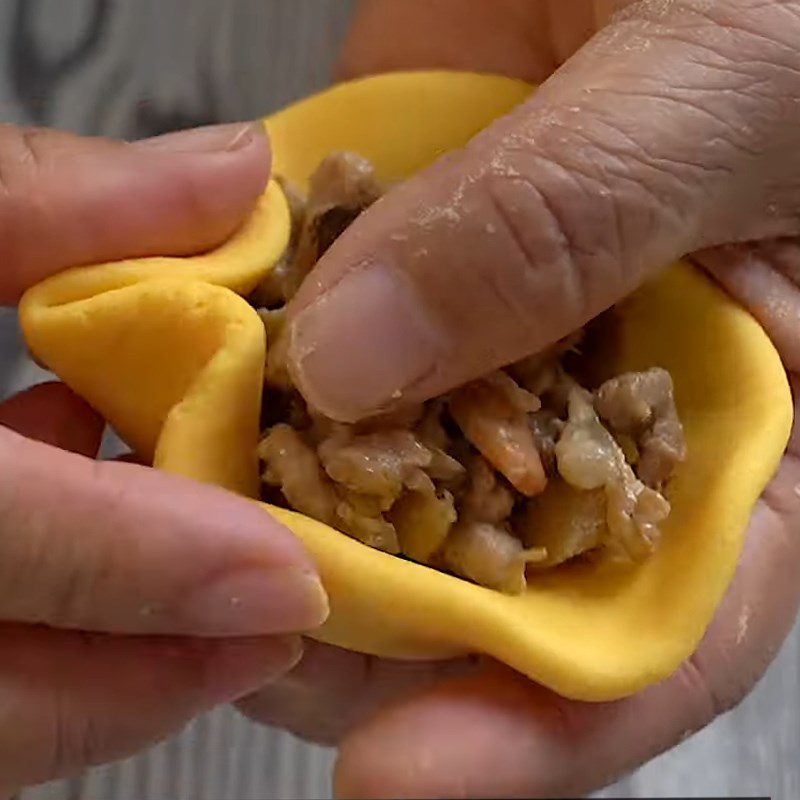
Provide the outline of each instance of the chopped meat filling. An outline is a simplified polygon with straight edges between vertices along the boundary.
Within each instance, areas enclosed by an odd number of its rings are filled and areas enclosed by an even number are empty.
[[[283,257],[256,289],[250,298],[254,305],[271,308],[284,303],[293,297],[305,277],[317,261],[338,237],[361,213],[381,196],[384,188],[377,179],[372,164],[357,154],[345,152],[331,154],[320,165],[310,180],[308,197],[304,200],[298,188],[280,179],[290,210],[292,225],[289,245]]]
[[[606,497],[606,521],[608,533],[604,544],[614,557],[633,561],[641,559],[652,551],[657,543],[660,523],[668,516],[670,508],[667,500],[637,478],[622,449],[608,430],[601,423],[594,408],[594,396],[582,388],[573,388],[569,398],[568,421],[556,446],[556,456],[559,472],[566,482],[577,489],[587,491],[603,489]]]
[[[330,478],[350,491],[375,497],[382,512],[389,510],[405,488],[418,489],[432,485],[423,469],[430,466],[432,458],[430,451],[420,442],[411,431],[391,429],[352,437],[344,433],[344,439],[334,435],[318,444],[318,453],[326,472]]]
[[[442,563],[446,568],[483,586],[511,594],[520,594],[526,587],[526,567],[528,563],[535,563],[545,557],[545,551],[541,549],[526,550],[519,539],[508,530],[489,523],[473,521],[461,521],[453,526],[442,550]]]
[[[333,483],[327,478],[313,449],[309,447],[298,432],[286,424],[280,423],[270,428],[258,446],[258,454],[265,465],[263,479],[266,484],[280,488],[287,502],[292,508],[327,524],[334,524],[338,497]]]
[[[613,433],[630,436],[638,448],[637,472],[643,482],[654,489],[664,485],[671,475],[676,465],[685,459],[686,449],[682,426],[678,418],[673,393],[672,381],[668,372],[658,367],[643,372],[630,373],[611,379],[601,386],[597,394],[596,404],[599,415]]]
[[[556,566],[589,552],[600,546],[606,533],[606,500],[603,490],[578,490],[561,478],[557,477],[550,482],[546,491],[533,500],[526,503],[514,523],[514,529],[520,536],[524,545],[531,548],[543,548],[546,556],[533,567],[539,569]]]
[[[372,547],[445,571],[498,591],[517,595],[542,571],[577,560],[603,558],[627,564],[645,559],[657,546],[670,506],[663,492],[687,451],[669,373],[659,368],[612,377],[593,392],[579,384],[568,363],[579,354],[581,331],[534,355],[421,405],[403,408],[348,426],[323,417],[294,389],[286,363],[285,306],[313,266],[349,224],[381,196],[382,188],[369,162],[349,152],[327,157],[311,180],[307,199],[284,182],[294,224],[287,254],[250,297],[266,325],[268,348],[262,421],[264,433],[257,452],[263,464],[264,500],[276,501],[327,524]]]
[[[476,454],[470,457],[468,468],[468,481],[459,497],[460,518],[496,524],[502,523],[509,518],[515,503],[515,496],[511,487],[493,470],[482,456]]]
[[[498,372],[482,380],[474,382],[454,392],[449,401],[449,411],[468,441],[523,495],[532,496],[542,492],[546,484],[546,476],[527,415],[539,410],[540,403],[537,397],[523,389],[506,373]]]

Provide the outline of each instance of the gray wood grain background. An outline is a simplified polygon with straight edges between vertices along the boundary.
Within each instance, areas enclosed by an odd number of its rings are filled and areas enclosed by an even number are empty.
[[[351,0],[27,0],[0,0],[0,121],[46,124],[90,134],[137,137],[189,125],[258,117],[325,84],[351,9]],[[87,772],[83,777],[26,790],[24,800],[165,800],[172,797],[205,800],[265,800],[269,798],[328,798],[333,753],[303,744],[281,733],[252,725],[228,709],[220,709],[192,723],[183,734],[135,758]],[[596,795],[603,798],[768,794],[779,800],[800,800],[800,633],[797,629],[764,680],[743,706],[619,784]],[[38,378],[39,371],[23,358],[13,312],[0,312],[0,397]]]

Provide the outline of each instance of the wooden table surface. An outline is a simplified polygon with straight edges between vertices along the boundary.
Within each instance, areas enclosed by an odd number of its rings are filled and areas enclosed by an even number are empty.
[[[90,134],[137,137],[195,124],[257,117],[326,84],[330,67],[350,12],[351,0],[5,0],[0,0],[0,121],[52,125]],[[284,734],[250,724],[226,708],[197,720],[181,735],[134,759],[89,771],[84,777],[26,790],[26,800],[162,800],[169,798],[224,800],[329,797],[332,752],[305,745]],[[800,800],[800,632],[796,631],[759,687],[738,709],[620,783],[597,795],[604,798],[768,794],[779,800]],[[0,311],[0,397],[40,376],[22,356],[13,313]]]

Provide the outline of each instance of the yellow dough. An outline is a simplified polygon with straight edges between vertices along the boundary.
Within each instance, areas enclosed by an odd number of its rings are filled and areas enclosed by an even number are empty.
[[[695,649],[734,573],[751,509],[775,469],[788,438],[792,417],[791,394],[779,357],[759,325],[697,271],[681,263],[669,269],[619,308],[600,362],[606,372],[660,365],[673,373],[679,412],[685,425],[689,455],[669,491],[674,510],[664,529],[663,544],[644,565],[618,570],[576,565],[534,577],[526,595],[510,597],[367,547],[330,528],[290,511],[269,509],[304,541],[317,561],[331,601],[332,616],[316,637],[348,648],[392,657],[429,658],[484,651],[567,697],[590,701],[609,700],[630,694],[669,675]],[[255,458],[265,350],[264,329],[256,313],[242,298],[279,258],[288,241],[289,213],[279,188],[271,182],[249,222],[226,244],[205,255],[183,258],[150,258],[74,269],[46,280],[25,294],[19,314],[32,352],[107,418],[133,448],[163,469],[257,497],[258,472]],[[392,74],[344,84],[289,108],[266,120],[274,148],[274,171],[302,184],[323,157],[335,149],[352,149],[373,160],[383,178],[398,178],[417,171],[522,101],[533,89],[506,78],[442,72]]]

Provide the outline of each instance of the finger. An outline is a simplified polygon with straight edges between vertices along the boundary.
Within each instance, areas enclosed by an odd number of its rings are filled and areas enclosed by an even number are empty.
[[[543,81],[556,66],[549,34],[547,3],[523,0],[436,0],[364,0],[358,5],[344,44],[336,75],[343,80],[395,70],[420,69],[457,69],[508,75],[535,82]],[[590,8],[592,0],[572,0],[573,10],[568,16],[572,20]]]
[[[351,79],[384,72],[419,69],[454,69],[505,75],[535,83],[543,82],[557,67],[573,54],[618,11],[636,0],[572,0],[567,8],[560,0],[532,3],[527,0],[472,0],[468,5],[459,0],[362,0],[357,6],[343,46],[336,73],[340,79]]]
[[[800,373],[800,339],[797,334],[800,329],[800,242],[794,238],[764,242],[725,246],[695,254],[694,259],[714,276],[716,280],[757,318],[776,345],[787,368]]]
[[[71,452],[89,457],[95,457],[99,449],[104,429],[104,421],[79,397],[61,382],[50,382],[35,386],[14,396],[0,404],[0,424],[9,428],[24,436]]]
[[[46,628],[0,625],[0,694],[0,796],[27,785],[71,774],[91,765],[127,756],[178,729],[198,713],[234,699],[275,678],[295,663],[302,653],[297,637],[226,640],[193,640],[164,637],[118,637],[54,631]]]
[[[343,736],[384,706],[437,684],[447,678],[475,673],[483,662],[477,657],[430,662],[383,659],[307,640],[303,658],[295,668],[267,686],[241,700],[237,706],[247,716],[259,722],[286,730],[309,741],[329,746],[337,744]]]
[[[800,466],[795,455],[785,463],[769,497],[756,509],[744,557],[732,587],[697,654],[670,679],[626,700],[603,704],[584,704],[568,701],[500,667],[481,676],[451,682],[396,705],[364,724],[342,746],[335,776],[338,797],[527,797],[582,796],[607,784],[695,732],[743,698],[773,658],[791,626],[800,598],[800,501],[792,490],[800,481]]]
[[[326,599],[309,556],[292,534],[253,503],[226,492],[130,464],[94,462],[23,438],[0,428],[0,468],[5,477],[0,488],[0,619],[47,623],[59,627],[126,633],[165,633],[222,636],[299,632],[317,627],[328,613]]]
[[[798,229],[797,204],[800,199],[800,156],[792,134],[800,120],[800,106],[792,101],[800,89],[800,56],[793,44],[800,33],[798,4],[735,0],[721,5],[688,0],[680,3],[641,2],[612,23],[550,79],[532,99],[460,150],[401,186],[366,212],[327,252],[290,307],[290,365],[296,382],[311,403],[330,416],[347,422],[398,404],[431,397],[538,349],[577,328],[635,288],[656,269],[687,252],[723,242],[795,233]]]
[[[263,188],[269,171],[268,148],[261,124],[215,126],[130,144],[111,140],[79,137],[66,133],[0,124],[0,252],[4,253],[0,276],[0,303],[14,303],[28,286],[65,267],[120,258],[153,255],[180,255],[200,252],[224,240],[238,227]]]

